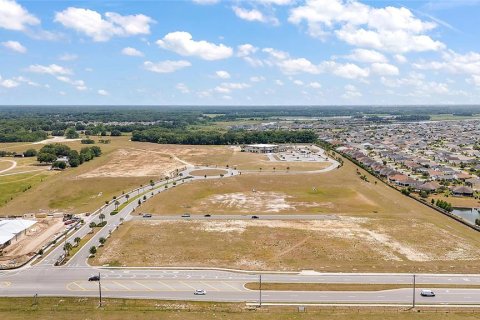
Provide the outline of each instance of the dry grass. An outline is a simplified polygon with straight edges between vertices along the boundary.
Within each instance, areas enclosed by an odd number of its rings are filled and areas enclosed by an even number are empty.
[[[210,213],[215,214],[307,213],[314,214],[335,214],[339,218],[314,221],[257,221],[163,222],[158,221],[129,223],[121,232],[114,235],[104,251],[99,254],[97,263],[103,264],[115,259],[121,264],[136,266],[149,265],[230,267],[248,269],[288,270],[311,269],[322,271],[332,271],[459,272],[476,273],[480,272],[480,240],[478,233],[405,196],[367,175],[370,183],[360,179],[353,164],[346,162],[343,168],[326,173],[311,175],[245,175],[215,180],[203,180],[181,186],[156,196],[143,205],[142,211],[160,214],[179,214],[187,211],[194,214]]]
[[[310,269],[322,271],[367,272],[434,272],[479,273],[479,264],[480,242],[476,234],[471,233],[469,239],[452,231],[430,226],[429,231],[433,236],[418,243],[417,236],[426,230],[417,226],[406,233],[402,229],[392,233],[388,228],[383,229],[371,225],[363,219],[346,217],[338,220],[294,221],[249,220],[245,221],[137,221],[127,223],[115,233],[104,248],[99,251],[93,263],[97,265],[109,264],[129,266],[174,266],[221,267],[254,270],[280,270],[284,271]],[[438,238],[438,232],[443,233],[444,238]],[[406,222],[401,229],[408,227]]]
[[[471,310],[418,310],[422,312],[407,311],[397,308],[375,308],[307,307],[305,313],[299,313],[297,307],[264,307],[254,310],[247,309],[245,304],[205,302],[165,301],[144,299],[140,300],[128,299],[104,299],[104,308],[98,308],[98,300],[94,298],[71,298],[39,297],[36,304],[32,304],[32,298],[0,298],[0,318],[6,320],[43,319],[67,319],[72,320],[99,319],[108,320],[131,319],[148,320],[153,319],[176,320],[218,319],[241,320],[348,320],[352,319],[361,320],[383,320],[387,318],[393,320],[472,320],[480,318],[479,314]]]
[[[430,202],[432,198],[436,201],[438,199],[446,201],[450,203],[455,207],[464,207],[475,208],[480,207],[480,199],[476,199],[473,197],[458,197],[450,196],[446,197],[445,195],[432,195],[425,201]]]

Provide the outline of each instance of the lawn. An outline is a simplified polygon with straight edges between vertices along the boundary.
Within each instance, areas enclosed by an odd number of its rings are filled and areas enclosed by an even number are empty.
[[[163,301],[153,300],[104,299],[104,307],[98,309],[98,300],[91,298],[52,298],[40,297],[35,305],[32,298],[0,298],[0,318],[5,320],[36,319],[40,320],[49,319],[67,319],[71,320],[98,319],[108,320],[129,319],[136,319],[147,320],[151,319],[174,320],[218,319],[247,320],[346,320],[354,319],[361,320],[382,320],[387,318],[393,320],[470,320],[479,319],[479,315],[471,310],[437,310],[429,311],[420,309],[421,312],[392,308],[329,308],[307,307],[305,312],[299,313],[297,307],[276,307],[248,308],[243,304],[204,302]]]
[[[30,173],[20,174],[8,176],[0,176],[0,207],[9,203],[17,200],[17,198],[23,198],[22,196],[27,193],[28,193],[37,186],[46,181],[48,177],[52,176],[52,172],[34,172]],[[5,211],[5,214],[11,214],[16,213],[11,211]]]

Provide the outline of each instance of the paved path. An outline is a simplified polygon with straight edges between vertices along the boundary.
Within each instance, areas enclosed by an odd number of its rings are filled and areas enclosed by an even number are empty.
[[[11,166],[10,167],[6,169],[0,170],[0,173],[3,173],[9,171],[13,169],[17,166],[17,162],[13,160],[5,160],[4,159],[0,160],[0,161],[5,162],[10,162],[11,164]]]

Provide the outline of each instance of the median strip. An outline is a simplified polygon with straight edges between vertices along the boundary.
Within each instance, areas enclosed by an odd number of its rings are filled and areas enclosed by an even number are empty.
[[[377,291],[399,289],[412,288],[412,285],[404,284],[361,284],[339,283],[268,283],[262,282],[261,289],[267,291]],[[417,284],[417,288],[445,288],[480,289],[480,285],[458,284]],[[245,284],[245,288],[251,290],[259,290],[259,282],[250,282]]]

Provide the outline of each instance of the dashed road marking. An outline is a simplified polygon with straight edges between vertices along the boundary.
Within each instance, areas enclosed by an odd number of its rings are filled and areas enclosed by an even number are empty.
[[[230,284],[226,282],[222,282],[222,284],[224,284],[229,287],[237,291],[242,291],[242,290],[238,288],[233,286]]]
[[[111,282],[129,291],[130,291],[132,290],[128,287],[116,281],[113,281]]]
[[[145,288],[150,291],[153,291],[153,289],[137,281],[132,281],[135,283]]]

